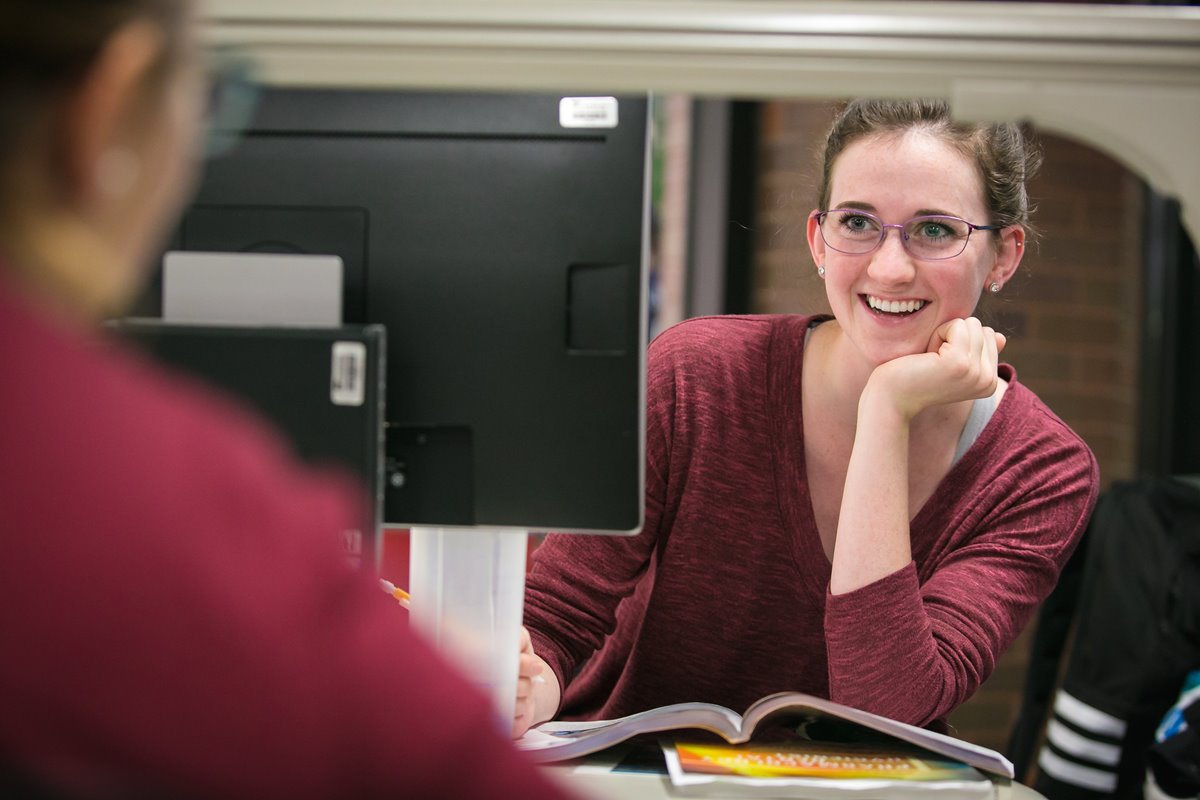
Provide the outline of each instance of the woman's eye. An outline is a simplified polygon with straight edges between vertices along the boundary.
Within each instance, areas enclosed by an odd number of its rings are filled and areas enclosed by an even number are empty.
[[[844,215],[842,224],[853,232],[860,232],[869,230],[873,227],[869,218],[859,215]]]
[[[962,225],[953,220],[947,219],[922,220],[917,229],[916,235],[926,240],[933,240],[959,238],[966,234]]]

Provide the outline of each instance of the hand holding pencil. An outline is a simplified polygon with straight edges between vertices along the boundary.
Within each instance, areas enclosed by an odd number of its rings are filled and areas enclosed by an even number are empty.
[[[528,629],[521,625],[516,702],[512,730],[512,738],[519,738],[531,727],[550,718],[557,708],[559,700],[558,681],[548,682],[544,674],[550,670],[545,661],[534,653]],[[408,592],[385,579],[380,578],[380,587],[399,602],[406,609],[410,608],[411,597]]]

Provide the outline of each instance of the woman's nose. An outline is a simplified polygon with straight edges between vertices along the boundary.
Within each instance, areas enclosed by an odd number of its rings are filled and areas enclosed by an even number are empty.
[[[873,279],[886,284],[903,284],[911,281],[915,274],[915,265],[912,257],[905,248],[903,240],[904,232],[899,228],[886,227],[884,231],[884,237],[878,248],[872,253],[868,273]]]

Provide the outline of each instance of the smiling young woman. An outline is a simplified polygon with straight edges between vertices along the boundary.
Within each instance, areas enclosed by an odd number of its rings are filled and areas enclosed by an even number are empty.
[[[518,727],[550,717],[607,718],[681,701],[710,701],[738,709],[773,691],[800,690],[915,724],[940,727],[949,713],[975,691],[1053,586],[1095,503],[1099,475],[1091,450],[998,360],[1006,339],[971,316],[982,293],[1001,287],[1019,266],[1029,226],[1025,182],[1037,162],[1015,125],[967,125],[955,122],[940,101],[852,101],[836,119],[827,139],[819,207],[808,218],[808,240],[834,316],[774,315],[703,318],[686,321],[659,336],[650,346],[646,524],[633,538],[552,536],[533,554],[525,616],[532,642],[527,659],[553,677],[523,697]]]

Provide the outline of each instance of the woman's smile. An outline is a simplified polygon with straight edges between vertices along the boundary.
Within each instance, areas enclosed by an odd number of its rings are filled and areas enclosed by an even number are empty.
[[[908,316],[915,314],[925,307],[928,301],[921,299],[890,299],[868,294],[859,295],[870,309],[879,315]]]

